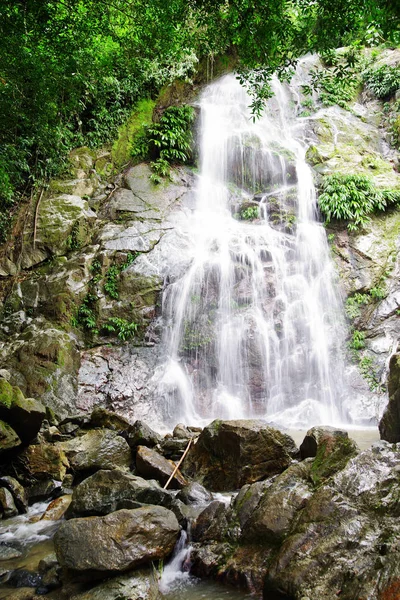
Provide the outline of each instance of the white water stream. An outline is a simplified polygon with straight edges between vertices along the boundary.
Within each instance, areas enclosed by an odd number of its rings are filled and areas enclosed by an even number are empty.
[[[324,229],[317,217],[316,196],[311,170],[305,161],[304,119],[295,118],[295,93],[275,79],[273,83],[275,97],[268,102],[263,118],[254,123],[249,112],[249,98],[233,75],[228,75],[207,87],[201,97],[200,172],[197,194],[197,205],[190,234],[194,249],[191,265],[184,276],[167,287],[163,299],[163,314],[166,321],[166,360],[160,387],[165,404],[166,421],[202,424],[216,418],[228,419],[259,417],[290,428],[307,427],[320,423],[337,425],[349,420],[341,411],[343,368],[341,357],[343,334],[342,308],[334,284],[335,276]],[[252,220],[240,219],[235,210],[257,218]]]

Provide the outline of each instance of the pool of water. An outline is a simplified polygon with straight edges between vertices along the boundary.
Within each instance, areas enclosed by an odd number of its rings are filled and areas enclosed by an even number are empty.
[[[188,577],[171,586],[171,590],[163,594],[162,597],[165,600],[199,600],[203,599],[214,600],[243,600],[252,598],[254,600],[254,596],[231,587],[225,586],[216,582],[203,580],[192,577]]]

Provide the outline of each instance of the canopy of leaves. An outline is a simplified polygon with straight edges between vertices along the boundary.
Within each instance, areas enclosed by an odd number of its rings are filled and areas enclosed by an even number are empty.
[[[254,97],[253,111],[257,115],[270,91],[268,83],[272,72],[278,69],[284,76],[298,57],[308,51],[319,51],[360,40],[367,43],[369,38],[400,43],[397,0],[260,0],[2,0],[0,7],[0,217],[5,220],[15,200],[36,181],[41,181],[63,170],[63,157],[71,148],[84,144],[95,146],[111,139],[137,99],[154,96],[162,85],[176,78],[190,75],[198,60],[205,56],[229,52],[236,56],[241,80],[247,84]]]

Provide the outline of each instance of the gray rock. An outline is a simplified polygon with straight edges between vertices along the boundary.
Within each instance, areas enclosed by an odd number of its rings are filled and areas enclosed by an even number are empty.
[[[10,425],[0,420],[0,454],[6,451],[11,449],[16,448],[21,445],[21,441],[19,437],[16,432],[12,429]]]
[[[154,450],[140,445],[137,449],[136,458],[136,464],[137,472],[144,477],[150,478],[154,478],[162,484],[166,484],[175,469],[175,463],[166,459]],[[170,489],[180,489],[188,483],[179,470],[175,474],[169,485]]]
[[[13,497],[11,493],[8,489],[4,488],[0,488],[0,512],[3,514],[4,518],[9,518],[14,516],[18,514],[18,511],[15,505]]]
[[[101,407],[95,407],[91,413],[90,422],[91,426],[109,429],[120,432],[130,430],[132,427],[128,420],[113,412]]]
[[[212,501],[212,497],[211,493],[207,491],[204,487],[197,482],[192,482],[182,488],[177,495],[177,498],[186,504],[203,504]]]
[[[96,515],[104,515],[125,508],[136,508],[143,504],[163,505],[169,508],[172,500],[171,495],[154,482],[145,480],[136,476],[116,470],[100,470],[82,482],[74,489],[71,506],[68,512],[68,517]]]
[[[121,510],[102,517],[93,517],[74,519],[62,524],[55,535],[54,541],[57,558],[60,564],[64,567],[78,571],[125,571],[143,563],[165,558],[172,552],[179,533],[179,525],[173,513],[165,508],[156,506],[150,506],[131,510]]]
[[[136,449],[139,446],[144,446],[152,448],[161,442],[162,439],[160,435],[154,431],[145,423],[143,421],[137,420],[130,428],[127,435],[127,441],[129,445],[132,449]]]
[[[0,479],[0,486],[5,488],[10,491],[14,499],[15,504],[20,514],[21,513],[26,513],[28,506],[28,500],[26,492],[22,485],[15,479],[10,476],[2,476]]]
[[[216,420],[203,430],[197,442],[190,450],[183,464],[183,472],[199,481],[212,491],[228,491],[240,488],[247,483],[252,483],[283,471],[288,467],[293,456],[298,452],[293,440],[290,436],[270,427],[263,421],[250,420],[228,421],[220,421]]]
[[[102,469],[128,469],[132,461],[131,451],[126,441],[114,431],[106,430],[93,430],[80,437],[59,444],[59,447],[64,451],[67,456],[71,466],[74,470],[79,471]]]
[[[153,570],[149,570],[142,569],[122,576],[113,578],[105,582],[100,584],[88,591],[72,596],[70,600],[159,600],[158,583]]]
[[[315,457],[317,454],[318,448],[322,443],[333,446],[336,438],[348,438],[348,432],[331,427],[323,426],[325,427],[318,426],[310,429],[307,433],[300,447],[300,456],[302,460],[309,457]]]

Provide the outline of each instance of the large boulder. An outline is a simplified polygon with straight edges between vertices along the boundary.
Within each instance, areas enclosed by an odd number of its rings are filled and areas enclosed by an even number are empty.
[[[59,444],[69,459],[72,468],[76,471],[86,471],[104,469],[128,469],[132,461],[131,452],[127,442],[119,435],[113,431],[105,429],[106,430],[92,430],[81,436]]]
[[[120,510],[103,517],[92,517],[73,519],[62,524],[54,538],[55,549],[59,563],[64,567],[78,571],[92,570],[105,572],[112,571],[125,571],[141,564],[149,563],[154,560],[166,558],[172,551],[177,540],[180,528],[177,519],[171,511],[159,506],[149,506],[131,510]]]
[[[156,451],[145,446],[140,446],[137,448],[136,459],[136,469],[139,474],[147,478],[154,478],[162,484],[165,485],[175,470],[176,464],[172,461],[168,460],[156,452]],[[185,486],[187,482],[178,469],[169,484],[170,489],[179,489]]]
[[[97,515],[105,515],[124,508],[129,509],[138,507],[142,504],[166,505],[171,504],[172,499],[169,493],[163,490],[159,485],[152,481],[147,481],[139,477],[117,470],[100,470],[79,484],[73,491],[72,502],[68,513],[69,517]]]
[[[391,357],[389,368],[388,389],[389,403],[379,424],[379,428],[381,439],[385,440],[392,443],[396,443],[400,442],[400,352]]]
[[[199,516],[193,527],[193,557],[195,573],[215,576],[222,580],[240,583],[263,597],[329,599],[339,595],[347,600],[354,598],[368,598],[372,600],[384,600],[398,598],[400,575],[399,523],[400,465],[400,444],[393,446],[386,442],[377,442],[371,448],[354,456],[323,485],[313,485],[311,474],[313,464],[311,459],[293,465],[276,478],[244,486],[229,508],[215,501]]]
[[[160,443],[162,439],[160,435],[151,429],[147,424],[140,420],[137,420],[131,427],[128,432],[127,439],[129,445],[132,449],[136,449],[139,446],[146,446],[150,448],[155,446]]]
[[[291,437],[267,425],[264,421],[255,420],[222,421],[216,420],[203,430],[196,444],[190,450],[184,462],[183,472],[199,481],[208,489],[215,491],[227,491],[237,489],[248,483],[252,483],[282,472],[288,467],[297,451],[294,441]]]
[[[69,467],[69,462],[62,448],[48,443],[35,444],[28,447],[19,455],[15,465],[16,470],[23,481],[32,482],[40,480],[49,480],[53,479],[59,482],[63,480]]]

